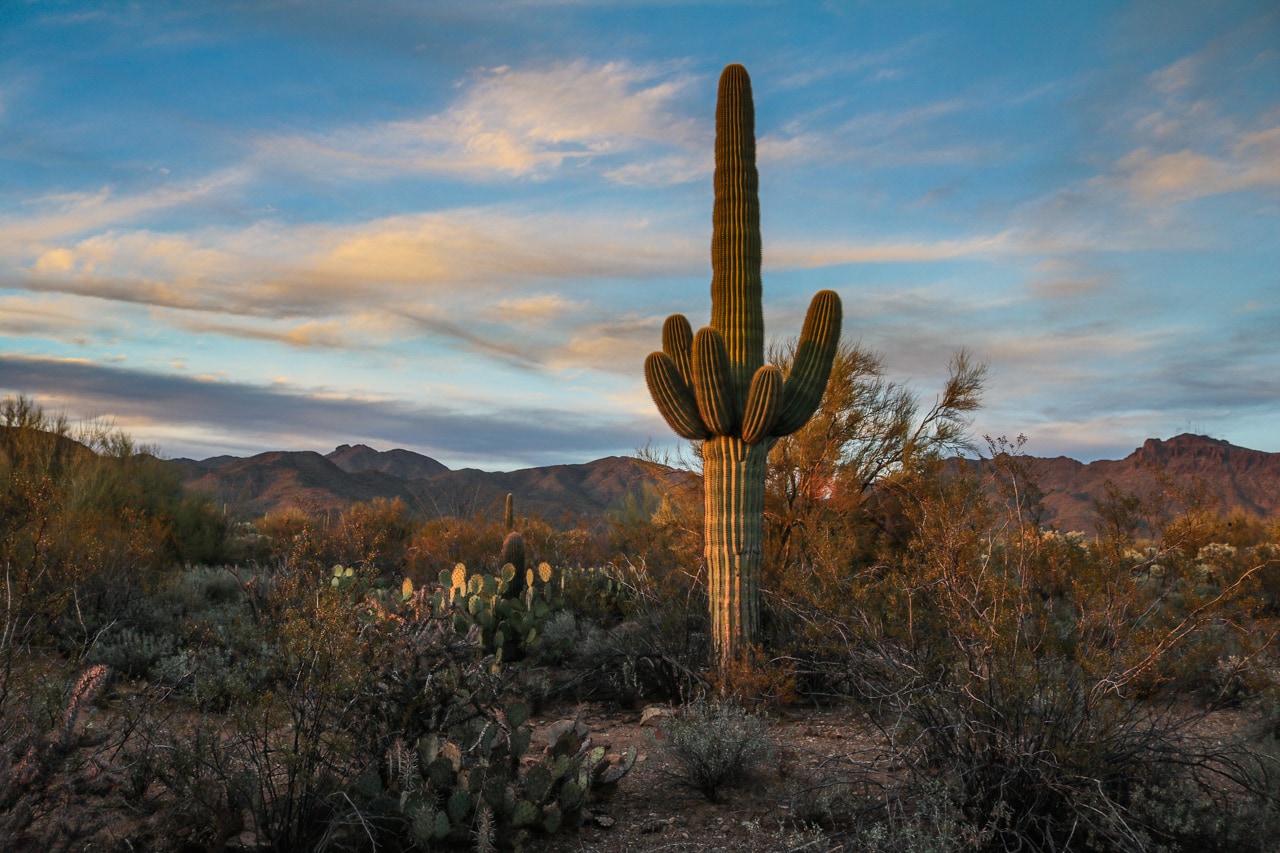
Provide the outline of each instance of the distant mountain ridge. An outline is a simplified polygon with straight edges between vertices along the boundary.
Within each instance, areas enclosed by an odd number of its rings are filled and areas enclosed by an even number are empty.
[[[1124,492],[1146,495],[1157,486],[1153,469],[1164,471],[1177,483],[1190,486],[1194,479],[1203,482],[1210,498],[1219,501],[1218,510],[1224,514],[1240,511],[1256,518],[1274,518],[1280,516],[1280,454],[1246,449],[1209,436],[1182,434],[1166,440],[1150,439],[1122,460],[1101,460],[1085,464],[1065,457],[1049,458],[1028,457],[1028,461],[1045,493],[1046,522],[1060,530],[1094,531],[1094,501],[1105,498],[1107,481],[1112,482]]]
[[[319,512],[341,510],[353,502],[400,498],[415,513],[430,517],[448,515],[468,517],[478,513],[500,513],[507,493],[517,493],[521,513],[537,514],[546,519],[595,518],[621,506],[629,495],[646,485],[659,483],[671,472],[629,457],[609,457],[584,464],[560,465],[505,472],[486,472],[475,469],[451,470],[431,457],[401,449],[380,452],[363,445],[342,445],[325,456],[312,451],[275,451],[248,457],[218,457],[206,460],[172,459],[180,469],[185,487],[209,493],[241,514],[251,517],[286,509]]]
[[[377,451],[365,445],[341,445],[326,455],[308,451],[276,451],[245,458],[224,456],[203,460],[175,460],[188,487],[208,491],[243,514],[254,516],[289,507],[313,512],[341,510],[354,501],[368,501],[378,497],[402,499],[412,511],[425,516],[499,514],[506,493],[516,493],[522,511],[553,521],[569,517],[595,519],[621,506],[632,493],[648,485],[661,486],[674,472],[627,457],[610,457],[583,464],[560,465],[505,472],[486,472],[473,469],[452,470],[430,457],[403,449]],[[1201,479],[1224,514],[1237,510],[1258,518],[1280,518],[1280,454],[1251,450],[1205,436],[1185,434],[1166,440],[1150,439],[1124,459],[1083,463],[1066,457],[1025,459],[1045,493],[1045,523],[1061,530],[1094,531],[1095,501],[1104,499],[1108,480],[1127,493],[1146,494],[1156,487],[1152,467],[1167,471],[1178,483]]]

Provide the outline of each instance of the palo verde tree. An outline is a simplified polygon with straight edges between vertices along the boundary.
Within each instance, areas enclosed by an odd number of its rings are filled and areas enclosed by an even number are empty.
[[[802,429],[777,441],[771,450],[766,485],[765,515],[768,569],[809,586],[794,570],[800,565],[815,563],[822,549],[851,561],[866,537],[860,530],[870,519],[865,501],[877,490],[882,511],[894,481],[944,456],[971,450],[970,433],[971,413],[979,408],[988,368],[962,348],[952,357],[946,382],[930,407],[922,409],[920,397],[907,384],[887,378],[882,356],[861,344],[845,339],[837,350],[821,404]],[[795,341],[774,347],[769,354],[770,360],[786,372],[797,355]]]
[[[820,403],[840,337],[842,303],[834,291],[821,291],[812,300],[789,375],[764,361],[758,174],[755,162],[754,108],[749,77],[741,65],[731,64],[721,74],[717,101],[712,252],[712,324],[693,334],[689,321],[680,313],[667,318],[662,332],[662,351],[652,353],[645,362],[646,381],[660,413],[679,436],[702,443],[704,487],[704,523],[714,662],[723,672],[744,653],[756,634],[759,609],[759,578],[763,554],[763,511],[766,462],[774,441],[802,427]]]

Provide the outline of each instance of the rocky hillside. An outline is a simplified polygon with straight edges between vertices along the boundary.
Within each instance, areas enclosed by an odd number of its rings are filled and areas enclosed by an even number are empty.
[[[1058,529],[1092,532],[1094,523],[1094,501],[1106,497],[1106,483],[1112,482],[1124,492],[1146,496],[1158,489],[1156,472],[1166,472],[1176,484],[1187,486],[1198,480],[1223,514],[1239,511],[1259,518],[1280,517],[1280,454],[1251,450],[1205,436],[1183,434],[1167,440],[1150,439],[1122,460],[1101,460],[1086,464],[1065,457],[1028,459],[1045,493],[1046,521]]]

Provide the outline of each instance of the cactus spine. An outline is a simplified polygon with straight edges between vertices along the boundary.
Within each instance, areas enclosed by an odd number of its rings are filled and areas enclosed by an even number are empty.
[[[651,354],[645,362],[646,379],[655,404],[675,433],[689,440],[702,441],[705,500],[705,538],[715,665],[723,671],[743,654],[756,634],[759,608],[759,578],[763,549],[763,499],[767,455],[777,438],[794,432],[806,423],[821,401],[839,341],[842,315],[839,296],[832,291],[819,291],[810,305],[790,375],[764,362],[758,175],[755,163],[754,109],[749,76],[741,65],[731,64],[721,74],[717,104],[712,252],[712,323],[695,334],[683,315],[669,316],[662,331],[662,350]]]

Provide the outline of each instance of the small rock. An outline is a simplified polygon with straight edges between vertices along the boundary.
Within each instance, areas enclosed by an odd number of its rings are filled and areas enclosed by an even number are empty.
[[[609,829],[615,825],[615,819],[607,815],[593,815],[592,820],[599,828]]]
[[[659,724],[655,720],[666,717],[670,717],[672,713],[671,709],[665,705],[657,704],[653,704],[645,707],[642,711],[639,724],[642,728],[646,726],[655,727]]]
[[[663,831],[670,825],[670,821],[651,816],[638,827],[640,833],[645,834],[651,834]]]
[[[557,742],[570,733],[575,733],[580,737],[585,737],[589,731],[588,727],[580,721],[572,719],[563,719],[548,725],[545,735],[548,749],[554,747]]]

